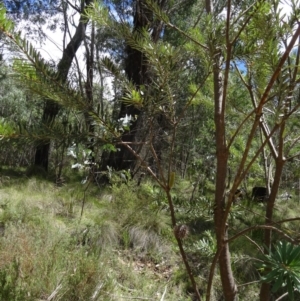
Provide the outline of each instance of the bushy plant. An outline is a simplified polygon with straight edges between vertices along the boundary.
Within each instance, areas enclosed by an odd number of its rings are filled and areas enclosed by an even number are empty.
[[[13,260],[11,263],[5,266],[0,269],[0,300],[11,301],[29,301],[31,298],[27,295],[25,290],[22,287],[20,283],[20,275],[19,264],[17,260]]]
[[[261,268],[268,273],[260,279],[264,282],[272,282],[272,291],[275,292],[282,288],[286,288],[287,293],[288,291],[289,300],[294,300],[294,290],[300,290],[300,246],[294,246],[289,242],[283,241],[279,241],[275,246],[273,251],[271,251],[269,255],[264,255],[264,261]]]

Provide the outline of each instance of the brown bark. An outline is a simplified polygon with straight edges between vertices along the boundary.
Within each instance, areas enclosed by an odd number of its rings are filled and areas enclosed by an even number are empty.
[[[87,24],[88,20],[82,15],[80,19],[74,35],[63,52],[63,55],[57,67],[58,71],[57,72],[58,75],[57,80],[63,83],[66,82],[69,71],[73,60],[78,49],[84,38]],[[43,141],[36,147],[35,160],[34,164],[41,167],[47,171],[48,169],[49,158],[50,144],[50,138]],[[43,114],[41,122],[44,127],[51,127],[61,107],[56,103],[50,100],[46,100]],[[83,13],[85,7],[92,3],[92,0],[83,0],[82,3],[81,12]]]
[[[219,260],[220,273],[224,296],[226,301],[232,301],[236,300],[237,294],[237,289],[232,270],[231,265],[229,246],[227,242],[228,237],[227,228],[227,223],[224,223],[223,218],[224,220],[226,181],[228,157],[229,152],[226,145],[225,134],[225,104],[223,100],[223,81],[219,62],[217,60],[214,70],[214,88],[215,110],[216,141],[216,154],[217,162],[215,196],[215,202],[214,219],[218,250],[221,249]]]
[[[88,111],[92,111],[94,103],[93,98],[93,90],[94,68],[94,61],[95,39],[95,26],[94,21],[92,25],[91,36],[91,41],[89,46],[84,39],[85,44],[86,54],[86,75],[85,92],[87,103]],[[90,118],[88,112],[85,113],[86,127],[88,131],[87,144],[87,148],[91,150],[91,154],[89,157],[90,162],[95,162],[94,149],[94,135],[95,127]]]
[[[147,68],[146,63],[143,56],[141,52],[127,45],[126,50],[127,54],[125,70],[128,79],[134,83],[138,87],[143,83],[145,83],[145,76]],[[135,156],[123,145],[119,145],[119,152],[112,152],[108,154],[104,154],[102,161],[102,165],[101,169],[106,171],[106,166],[109,166],[116,170],[126,170],[130,168],[135,160]],[[118,117],[118,119],[125,117],[126,115],[130,116],[139,116],[136,120],[132,122],[128,131],[125,131],[121,138],[122,141],[131,143],[134,142],[137,130],[137,126],[140,120],[140,114],[140,110],[134,106],[122,103],[120,111]],[[138,24],[136,30],[140,29],[141,24]],[[136,147],[132,146],[134,149]]]
[[[228,236],[228,227],[226,219],[225,208],[226,177],[227,175],[229,150],[226,144],[225,108],[228,79],[228,75],[230,66],[231,48],[229,37],[230,2],[229,0],[227,10],[226,36],[227,48],[227,54],[225,74],[223,79],[221,67],[222,65],[222,56],[218,49],[216,50],[214,45],[212,45],[212,52],[214,64],[213,71],[214,96],[215,116],[215,127],[216,132],[215,136],[217,165],[216,170],[215,202],[214,213],[214,220],[218,251],[219,255],[219,263],[220,273],[224,297],[225,301],[233,301],[237,300],[237,288],[231,267],[231,263],[229,245],[227,242]],[[206,0],[206,10],[207,14],[213,14],[213,8],[212,1]],[[208,291],[208,296],[210,295]]]
[[[274,180],[272,186],[270,195],[267,201],[265,225],[269,225],[273,224],[273,214],[275,202],[279,187],[282,173],[285,162],[283,151],[283,146],[284,142],[283,137],[285,127],[285,123],[283,123],[280,128],[279,133],[279,144],[278,155],[275,161],[276,164]],[[271,287],[270,283],[262,283],[260,290],[260,301],[266,301],[270,300],[271,296]],[[272,237],[272,230],[267,228],[264,231],[264,246],[265,244],[264,253],[268,255],[271,249]]]
[[[149,67],[145,58],[142,52],[127,45],[125,52],[127,55],[125,63],[125,72],[129,80],[138,88],[142,85],[146,85],[150,83],[150,79],[148,73]],[[140,146],[136,147],[131,143],[140,142],[141,138],[144,138],[145,134],[140,132],[144,124],[144,115],[142,111],[134,106],[122,103],[118,118],[119,119],[125,117],[126,115],[130,116],[138,116],[136,120],[131,123],[128,131],[125,131],[121,138],[122,141],[129,143],[134,150],[138,152]],[[142,29],[147,28],[151,28],[152,32],[151,36],[153,41],[157,42],[163,29],[162,22],[153,22],[153,14],[146,6],[144,0],[136,0],[135,5],[134,20],[133,33],[137,33]],[[101,167],[102,170],[106,170],[107,166],[109,166],[116,170],[134,170],[137,161],[135,156],[128,149],[125,145],[120,143],[118,152],[104,153],[102,160]],[[159,2],[162,9],[167,4],[165,0]],[[159,149],[156,149],[156,153],[160,153]]]

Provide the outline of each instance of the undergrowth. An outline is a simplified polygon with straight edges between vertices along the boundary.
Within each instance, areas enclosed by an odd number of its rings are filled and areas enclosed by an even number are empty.
[[[124,184],[112,186],[103,190],[91,185],[84,196],[84,187],[77,183],[57,187],[48,181],[24,176],[18,182],[18,177],[7,176],[0,184],[0,301],[13,301],[50,300],[54,301],[123,300],[130,298],[147,298],[155,300],[190,300],[181,283],[174,282],[174,275],[179,266],[180,260],[174,251],[168,213],[157,205],[142,188],[138,189]],[[83,215],[80,215],[84,200]]]
[[[30,177],[25,173],[14,173],[10,175],[2,172],[0,176],[0,301],[101,301],[109,301],[135,299],[144,299],[164,301],[193,301],[193,292],[178,251],[170,221],[170,215],[166,198],[163,191],[156,185],[146,179],[139,187],[134,181],[115,181],[105,188],[90,183],[82,184],[78,181],[72,181],[59,187],[46,179]],[[177,183],[172,191],[172,195],[178,224],[186,224],[189,229],[189,235],[184,239],[183,244],[198,285],[203,295],[207,284],[210,264],[216,251],[216,242],[213,229],[212,216],[213,212],[211,195],[200,195],[189,181]],[[263,229],[254,229],[230,244],[234,274],[240,286],[239,293],[241,300],[250,301],[258,298],[259,284],[259,275],[256,264],[261,252],[250,240],[261,241],[263,236]],[[232,208],[230,220],[230,236],[252,225],[264,223],[264,204],[252,204],[248,207],[248,200],[243,200]],[[275,213],[277,220],[294,216],[294,202],[277,202]],[[219,300],[222,294],[220,277],[216,269],[212,291],[213,300]],[[282,229],[291,233],[299,233],[299,223],[290,224],[282,223]]]

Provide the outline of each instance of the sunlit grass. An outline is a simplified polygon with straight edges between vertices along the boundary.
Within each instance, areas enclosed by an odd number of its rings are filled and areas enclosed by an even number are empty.
[[[190,300],[181,284],[171,281],[180,261],[174,251],[170,239],[172,231],[167,213],[162,211],[143,194],[139,195],[126,185],[110,188],[102,191],[97,187],[90,186],[84,197],[84,187],[79,183],[67,184],[59,188],[49,181],[23,176],[2,177],[0,184],[0,283],[1,288],[0,299],[4,301],[51,300],[75,301],[84,300],[126,300],[130,298],[148,298],[156,300]],[[84,201],[83,213],[81,217],[83,201]]]

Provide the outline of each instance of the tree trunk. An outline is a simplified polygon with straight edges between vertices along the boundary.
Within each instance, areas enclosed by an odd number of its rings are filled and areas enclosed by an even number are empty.
[[[129,80],[138,88],[142,85],[149,84],[150,79],[147,73],[149,69],[146,59],[142,52],[127,45],[125,52],[127,55],[125,63],[125,72]],[[131,143],[140,142],[142,136],[144,138],[146,134],[141,131],[144,125],[144,115],[139,109],[134,106],[122,103],[118,118],[118,119],[123,118],[126,116],[138,116],[136,120],[131,123],[129,130],[124,132],[121,138],[122,141],[130,143],[132,148],[137,151],[140,146],[137,147]],[[152,41],[157,42],[163,29],[162,22],[153,22],[153,14],[145,5],[145,0],[136,0],[135,4],[134,21],[133,33],[138,32],[142,29],[147,28],[152,29]],[[136,163],[136,158],[124,145],[120,145],[117,152],[104,153],[102,158],[101,169],[104,170],[109,166],[116,170],[134,170]],[[166,0],[162,0],[159,4],[161,8],[165,6]],[[158,149],[155,150],[159,153]]]
[[[63,83],[66,82],[67,78],[72,62],[79,47],[84,38],[87,24],[88,22],[85,17],[81,15],[79,22],[74,35],[63,52],[63,55],[57,67],[58,71],[57,72],[58,75],[57,80]],[[42,141],[36,148],[35,159],[34,165],[42,167],[47,172],[49,163],[50,143],[50,139]],[[50,100],[45,100],[45,106],[41,122],[43,127],[47,128],[51,126],[55,120],[60,108],[58,104]],[[93,0],[83,0],[81,7],[81,12],[83,12],[85,7],[87,7]]]
[[[88,110],[92,111],[94,103],[93,89],[94,69],[94,61],[95,39],[95,25],[93,21],[91,31],[91,38],[90,44],[89,46],[86,40],[84,40],[85,44],[86,54],[86,74],[85,93],[87,101]],[[91,151],[91,155],[88,158],[91,164],[95,162],[94,149],[94,137],[95,127],[89,116],[88,112],[86,114],[85,112],[86,127],[88,131],[88,137],[87,148]]]
[[[229,247],[228,243],[225,243],[228,237],[228,228],[225,212],[225,204],[226,182],[228,163],[229,150],[226,144],[225,106],[226,102],[226,94],[229,68],[230,68],[231,47],[228,34],[230,28],[227,28],[226,38],[227,42],[227,55],[225,73],[225,79],[223,79],[222,72],[222,55],[216,47],[212,52],[214,65],[213,70],[214,99],[215,115],[215,130],[216,156],[217,162],[215,194],[214,220],[218,251],[221,250],[219,258],[219,263],[220,273],[224,297],[225,301],[237,301],[237,288],[231,266],[231,261]],[[213,14],[213,2],[210,0],[206,0],[205,3],[207,14]],[[227,19],[227,26],[229,25],[230,11],[230,3],[228,4]]]
[[[224,243],[228,238],[227,223],[224,222],[225,198],[228,157],[229,153],[226,143],[225,134],[225,104],[223,100],[223,81],[218,60],[216,62],[214,69],[214,88],[215,110],[216,141],[216,155],[217,161],[215,197],[214,219],[218,250],[222,249],[219,258],[220,273],[224,296],[226,301],[235,301],[237,297],[237,289],[231,267],[231,263],[229,247],[228,243]]]
[[[127,55],[126,62],[125,71],[128,78],[137,87],[146,82],[145,75],[147,68],[147,66],[142,53],[139,51],[128,46],[127,45],[126,50]],[[102,165],[101,169],[106,171],[106,167],[109,166],[116,170],[125,170],[129,169],[134,163],[136,159],[134,155],[124,146],[120,145],[117,152],[105,153],[102,159]],[[141,115],[141,111],[135,107],[131,105],[127,105],[122,102],[120,111],[117,119],[123,118],[127,115],[128,116],[139,116],[136,120],[131,123],[129,130],[124,132],[121,139],[123,141],[131,143],[134,142],[137,131],[137,126],[140,121]],[[138,23],[134,30],[139,30],[142,26],[142,24]],[[136,148],[132,145],[133,149]]]
[[[273,214],[275,202],[279,187],[281,179],[283,169],[285,162],[283,151],[283,146],[284,142],[283,139],[283,135],[285,127],[285,124],[282,124],[279,133],[279,146],[278,155],[275,159],[276,165],[275,173],[270,195],[267,201],[266,213],[265,224],[268,225],[272,224],[273,220]],[[262,283],[260,291],[260,301],[267,301],[271,300],[271,283]],[[264,253],[268,255],[271,249],[272,237],[272,231],[269,229],[264,229],[264,246],[265,244]]]

